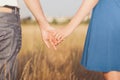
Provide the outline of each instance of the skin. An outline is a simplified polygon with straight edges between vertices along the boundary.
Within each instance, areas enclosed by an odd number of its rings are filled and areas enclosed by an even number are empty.
[[[49,25],[48,21],[47,21],[45,16],[41,7],[40,2],[39,0],[24,0],[24,1],[28,8],[32,13],[36,19],[40,27],[42,38],[45,43],[49,49],[51,46],[52,45],[55,50],[56,48],[56,47],[53,42],[55,41],[53,36],[52,34],[53,34],[55,29]],[[53,39],[54,41],[52,41]]]
[[[55,49],[57,48],[55,47],[65,39],[63,38],[65,38],[71,34],[77,27],[85,17],[86,15],[87,17],[88,12],[89,14],[91,10],[97,5],[98,1],[99,0],[83,0],[82,4],[77,12],[73,17],[69,24],[63,28],[61,29],[57,29],[57,30],[50,26],[47,21],[42,10],[39,0],[24,0],[29,9],[35,17],[37,21],[40,26],[40,28],[43,40],[49,49],[51,44],[54,48]],[[116,71],[111,71],[109,72],[103,72],[103,74],[106,80],[120,80],[120,72]]]
[[[118,71],[112,71],[108,72],[103,72],[103,76],[105,77],[105,80],[120,80],[120,72]]]
[[[81,22],[91,11],[96,5],[98,2],[98,0],[83,0],[81,5],[76,14],[75,14],[70,22],[67,26],[64,26],[66,27],[58,30],[57,30],[55,34],[54,33],[55,39],[57,39],[59,43],[65,38],[71,34],[74,30],[74,28],[75,30],[77,26],[78,28],[78,26]],[[56,44],[58,44],[57,42]]]
[[[13,11],[11,9],[3,7],[0,7],[0,12],[4,12],[11,13]]]
[[[88,12],[89,14],[91,10],[96,6],[99,1],[97,0],[83,0],[82,4],[77,12],[73,17],[69,24],[63,28],[56,31],[55,35],[54,33],[55,38],[57,41],[57,42],[53,44],[57,45],[65,39],[63,38],[65,38],[71,34],[81,22],[85,17],[86,15],[87,17]],[[120,80],[120,72],[116,71],[112,71],[108,72],[103,72],[103,77],[104,75],[105,80]]]

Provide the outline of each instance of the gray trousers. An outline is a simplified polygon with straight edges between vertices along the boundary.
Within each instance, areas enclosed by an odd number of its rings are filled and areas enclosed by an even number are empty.
[[[16,79],[17,71],[17,66],[16,55],[17,57],[19,50],[20,52],[21,44],[21,32],[20,19],[19,12],[14,11],[11,13],[0,12],[0,80],[18,80]]]

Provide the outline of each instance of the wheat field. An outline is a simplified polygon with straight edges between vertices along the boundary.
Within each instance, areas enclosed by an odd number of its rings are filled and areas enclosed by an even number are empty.
[[[57,45],[57,50],[55,50],[52,48],[48,49],[43,42],[41,37],[40,30],[39,26],[36,24],[22,24],[22,47],[19,53],[18,58],[18,64],[18,80],[103,80],[103,78],[102,73],[95,72],[86,70],[85,68],[80,65],[80,62],[82,54],[85,38],[88,27],[88,24],[82,24],[68,37],[58,46]],[[58,25],[52,24],[50,25],[56,28],[62,27],[66,24],[62,25]]]

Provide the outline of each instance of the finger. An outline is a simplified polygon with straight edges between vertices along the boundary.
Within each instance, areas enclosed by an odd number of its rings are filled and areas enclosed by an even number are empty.
[[[64,41],[65,36],[64,38],[64,36],[60,36],[58,41],[60,44],[63,40]]]
[[[64,40],[60,39],[56,41],[58,42],[55,43],[55,47],[56,46]]]
[[[49,40],[54,49],[56,50],[55,42],[56,42],[55,38],[53,36],[49,36]]]
[[[62,34],[58,33],[55,35],[55,39],[59,40],[58,37]]]
[[[54,49],[56,50],[57,49],[53,40],[50,39],[50,42]]]
[[[49,42],[48,41],[50,40],[44,40],[45,43],[48,48],[50,48]]]
[[[50,36],[50,39],[53,46],[55,46],[56,42],[57,44],[57,38],[56,40],[55,36],[51,35],[53,36]]]
[[[63,35],[62,34],[58,36],[57,40],[61,41],[63,39]]]
[[[57,41],[56,45],[55,43],[56,46],[60,44],[63,40],[64,39],[59,39],[61,40]]]
[[[61,39],[57,42],[60,43],[64,40],[62,39]]]
[[[58,34],[56,38],[58,43],[59,42],[63,39],[62,37],[64,36],[62,34],[59,34],[59,36]]]

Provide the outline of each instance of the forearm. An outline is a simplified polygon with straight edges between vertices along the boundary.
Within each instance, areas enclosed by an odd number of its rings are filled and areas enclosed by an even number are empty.
[[[86,16],[87,16],[89,12],[90,14],[90,12],[95,6],[98,2],[98,0],[83,0],[83,1],[79,9],[75,15],[74,15],[72,19],[68,25],[69,26],[70,26],[73,31],[81,22],[85,17]]]
[[[28,8],[32,13],[37,21],[40,26],[41,24],[40,28],[46,28],[48,25],[48,23],[43,12],[42,8],[40,4],[40,1],[38,0],[24,0]]]

